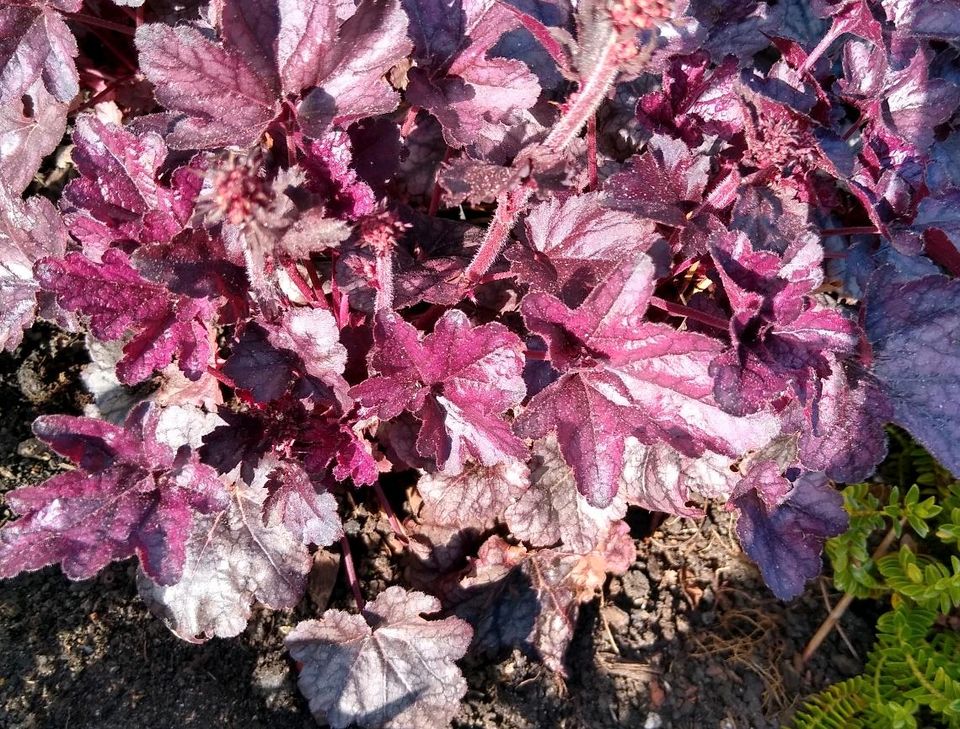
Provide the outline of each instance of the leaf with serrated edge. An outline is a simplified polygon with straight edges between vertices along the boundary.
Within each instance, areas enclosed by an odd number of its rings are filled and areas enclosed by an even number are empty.
[[[563,460],[555,437],[547,437],[534,444],[530,485],[524,494],[506,510],[504,516],[512,534],[536,547],[543,547],[561,543],[566,551],[584,554],[593,550],[613,522],[623,518],[626,513],[626,504],[622,492],[617,495],[608,507],[599,509],[591,505],[578,490],[571,469]]]
[[[442,473],[424,473],[416,484],[427,510],[426,519],[441,525],[484,528],[503,515],[505,508],[515,501],[527,488],[529,483],[529,470],[522,461],[512,461],[487,467],[475,462],[468,463],[460,474],[450,475]]]
[[[265,526],[261,517],[262,505],[267,493],[263,487],[246,487],[238,482],[226,510],[195,520],[187,547],[186,561],[181,579],[172,586],[158,585],[141,571],[138,575],[138,591],[152,613],[159,616],[176,635],[191,642],[202,642],[214,637],[234,637],[245,629],[254,602],[276,609],[293,608],[303,596],[311,561],[308,549],[283,526]]]
[[[285,640],[293,660],[303,663],[298,684],[317,720],[339,729],[355,724],[365,728],[404,729],[444,729],[453,717],[466,690],[466,682],[454,662],[464,655],[472,637],[472,631],[466,622],[454,617],[428,621],[420,615],[439,611],[441,605],[436,598],[394,586],[388,588],[364,608],[363,615],[352,615],[339,610],[327,610],[320,619],[300,622]]]

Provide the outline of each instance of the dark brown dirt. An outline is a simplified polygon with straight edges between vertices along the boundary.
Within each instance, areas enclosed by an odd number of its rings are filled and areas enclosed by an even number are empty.
[[[701,523],[668,519],[649,535],[649,519],[636,515],[638,561],[624,577],[610,579],[601,601],[585,606],[568,656],[569,678],[564,682],[518,652],[498,658],[469,658],[462,663],[470,688],[454,726],[466,729],[756,728],[776,727],[804,695],[859,671],[862,665],[834,632],[807,667],[800,667],[799,652],[827,612],[818,585],[789,606],[772,599],[731,538],[729,515],[718,509]],[[297,621],[315,615],[318,609],[308,598],[294,613],[259,611],[242,637],[194,646],[178,640],[147,612],[136,594],[131,564],[114,564],[94,580],[71,584],[55,567],[0,583],[0,729],[101,729],[205,727],[283,729],[316,726],[295,686],[295,670],[283,649],[283,637]],[[36,330],[14,355],[0,355],[0,492],[42,480],[58,470],[58,461],[30,439],[29,424],[36,415],[48,412],[78,412],[86,400],[75,379],[84,354],[76,339],[48,330]],[[350,530],[370,596],[393,581],[396,569],[385,546],[387,526],[362,510]],[[841,625],[862,657],[872,641],[873,606],[862,603],[844,617]],[[348,591],[339,581],[330,604],[352,610]]]

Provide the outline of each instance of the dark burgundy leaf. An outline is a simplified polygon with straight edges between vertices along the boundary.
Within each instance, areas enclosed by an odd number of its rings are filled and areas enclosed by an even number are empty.
[[[820,574],[822,548],[826,539],[841,534],[848,527],[848,517],[843,508],[843,498],[820,473],[806,473],[796,479],[788,496],[775,507],[767,504],[752,484],[730,502],[729,508],[738,510],[737,533],[744,550],[759,566],[765,582],[779,599],[790,600],[802,594],[806,582]]]
[[[960,329],[960,281],[942,276],[928,276],[905,282],[898,282],[892,267],[886,266],[876,271],[867,288],[866,331],[873,348],[873,372],[892,403],[894,421],[903,426],[941,462],[955,474],[960,475],[960,416],[957,409],[947,406],[960,398],[960,341],[956,338]]]

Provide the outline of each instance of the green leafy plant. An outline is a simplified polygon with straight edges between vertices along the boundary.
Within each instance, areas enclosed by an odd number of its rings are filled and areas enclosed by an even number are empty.
[[[871,650],[863,674],[831,686],[807,700],[793,719],[793,729],[879,727],[910,729],[920,726],[960,727],[960,632],[949,628],[949,616],[960,604],[960,483],[904,434],[892,433],[896,447],[876,483],[851,484],[843,491],[845,507],[850,516],[850,530],[826,543],[826,550],[833,567],[836,587],[846,593],[803,653],[808,659],[854,598],[889,598],[892,609],[878,619],[876,643]],[[885,486],[892,482],[911,486]]]

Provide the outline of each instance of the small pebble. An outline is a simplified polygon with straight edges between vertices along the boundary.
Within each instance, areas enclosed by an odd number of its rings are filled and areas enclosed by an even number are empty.
[[[644,725],[644,729],[661,729],[663,726],[663,721],[660,715],[654,712],[650,712],[647,716]]]

